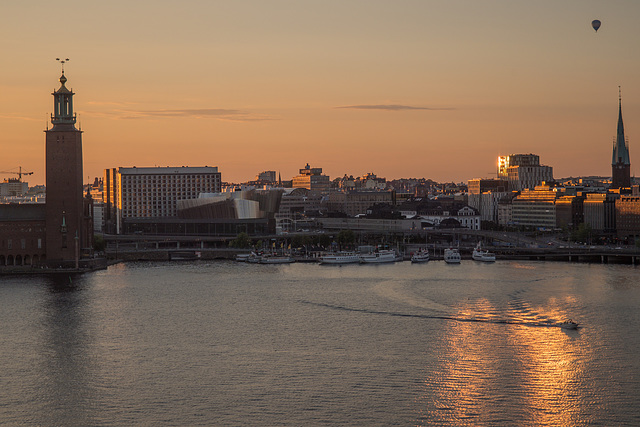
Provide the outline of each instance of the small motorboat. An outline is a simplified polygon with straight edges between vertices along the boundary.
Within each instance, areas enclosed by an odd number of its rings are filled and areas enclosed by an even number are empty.
[[[428,251],[426,250],[420,249],[412,255],[411,260],[412,263],[421,263],[429,261],[430,257]]]
[[[578,323],[575,322],[570,319],[567,320],[559,324],[559,326],[563,329],[577,329],[578,327]]]

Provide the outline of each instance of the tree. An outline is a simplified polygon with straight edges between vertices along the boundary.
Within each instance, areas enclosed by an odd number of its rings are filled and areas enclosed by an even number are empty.
[[[318,245],[325,248],[331,244],[331,239],[325,234],[320,234],[318,237]]]
[[[248,234],[244,232],[240,232],[235,239],[234,239],[229,242],[229,246],[235,248],[249,248],[251,245],[251,239]]]
[[[106,243],[102,235],[95,234],[94,236],[93,243],[93,247],[95,252],[102,252],[104,251],[106,247]]]
[[[355,242],[356,238],[355,233],[351,230],[341,230],[338,234],[336,240],[342,250],[343,245],[344,246],[352,245]]]

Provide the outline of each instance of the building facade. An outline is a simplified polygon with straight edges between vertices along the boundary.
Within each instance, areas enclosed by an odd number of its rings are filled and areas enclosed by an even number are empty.
[[[119,168],[105,170],[104,187],[105,221],[111,224],[112,229],[107,231],[119,233],[123,230],[122,223],[130,218],[157,218],[176,217],[178,201],[197,198],[202,193],[217,193],[221,191],[221,175],[217,167],[183,167],[125,168]]]
[[[507,179],[510,191],[521,191],[524,189],[533,189],[544,182],[549,182],[553,180],[553,169],[549,166],[541,165],[539,156],[534,154],[513,154],[508,156],[500,156],[498,159],[498,178]]]
[[[640,189],[637,185],[633,187],[631,195],[622,195],[615,201],[617,237],[621,239],[628,239],[630,243],[637,242],[640,238]]]
[[[327,192],[330,188],[330,181],[329,176],[322,174],[322,168],[311,168],[309,164],[306,164],[305,168],[299,170],[299,175],[295,176],[292,181],[292,188],[304,188],[312,191]]]
[[[532,190],[526,189],[522,191],[520,195],[514,198],[512,202],[512,224],[516,226],[522,226],[552,229],[556,228],[556,207],[555,202],[557,193],[546,186],[539,186]]]

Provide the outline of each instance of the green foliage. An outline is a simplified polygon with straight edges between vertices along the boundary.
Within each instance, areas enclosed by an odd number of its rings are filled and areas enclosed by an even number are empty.
[[[292,238],[291,246],[295,248],[296,248],[309,245],[313,242],[310,236],[307,236],[297,235]]]
[[[229,242],[229,246],[233,248],[249,248],[251,245],[251,239],[247,233],[243,232],[242,232],[237,235],[237,237]]]
[[[318,242],[319,246],[325,247],[325,248],[329,246],[331,244],[331,240],[329,236],[325,234],[320,234],[318,237]]]
[[[591,227],[589,224],[581,223],[576,229],[571,232],[571,239],[576,242],[587,243],[590,239],[593,232]]]
[[[354,244],[356,237],[355,233],[351,230],[341,230],[338,234],[336,238],[336,240],[340,247],[346,246]]]
[[[106,247],[106,243],[102,235],[95,234],[94,236],[93,243],[93,248],[95,252],[102,252],[104,251]]]

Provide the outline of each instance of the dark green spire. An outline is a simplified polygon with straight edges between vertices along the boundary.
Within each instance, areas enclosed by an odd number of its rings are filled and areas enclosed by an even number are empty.
[[[630,159],[628,146],[625,137],[624,132],[624,128],[622,116],[621,102],[621,98],[620,87],[619,90],[619,114],[617,128],[617,135],[614,147],[613,146],[612,165],[621,164],[626,165],[630,165]]]

